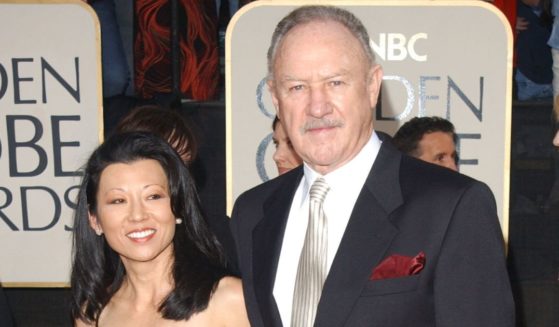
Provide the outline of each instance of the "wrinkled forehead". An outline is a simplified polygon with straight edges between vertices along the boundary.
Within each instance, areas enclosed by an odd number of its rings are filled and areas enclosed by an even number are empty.
[[[293,27],[279,40],[272,58],[271,66],[272,74],[277,68],[277,62],[283,59],[292,60],[292,57],[298,58],[310,52],[343,50],[345,52],[356,54],[363,58],[365,62],[372,63],[369,59],[359,39],[352,33],[348,27],[338,21],[326,19],[318,19],[296,25]]]
[[[297,62],[307,60],[318,65],[322,64],[321,60],[326,56],[329,58],[334,57],[342,59],[348,57],[352,57],[351,61],[355,60],[354,63],[363,64],[365,70],[369,68],[367,56],[358,39],[351,33],[349,29],[339,22],[327,20],[329,21],[313,21],[295,26],[283,38],[278,45],[271,70],[273,74],[279,73],[282,68],[291,66]]]
[[[356,46],[360,48],[360,45],[358,40],[350,31],[347,27],[337,21],[329,20],[313,20],[313,21],[302,23],[291,28],[278,43],[276,51],[276,60],[279,54],[284,53],[298,47],[322,44],[329,45],[333,47],[339,44],[347,46]]]

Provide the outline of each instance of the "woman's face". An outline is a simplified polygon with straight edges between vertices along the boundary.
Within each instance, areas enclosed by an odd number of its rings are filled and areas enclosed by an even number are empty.
[[[101,174],[97,196],[97,208],[96,213],[90,213],[90,225],[94,230],[103,232],[110,247],[120,255],[125,264],[132,261],[143,262],[150,261],[160,257],[172,257],[172,242],[175,231],[175,217],[171,209],[171,202],[167,177],[162,167],[157,161],[149,159],[141,159],[128,164],[122,163],[117,163],[107,166]]]
[[[275,161],[278,171],[279,175],[285,173],[301,164],[302,160],[294,150],[290,141],[281,123],[279,121],[275,127],[273,133],[273,141],[275,145],[275,151],[273,155],[273,160]]]
[[[559,148],[559,129],[558,129],[554,137],[552,143],[553,141],[553,145],[557,148]]]

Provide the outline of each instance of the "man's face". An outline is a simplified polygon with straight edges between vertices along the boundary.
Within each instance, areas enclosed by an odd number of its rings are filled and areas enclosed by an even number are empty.
[[[418,145],[418,153],[421,154],[416,158],[432,163],[457,171],[456,160],[456,151],[454,142],[451,133],[438,131],[424,134]]]
[[[372,111],[376,103],[382,77],[382,71],[379,65],[371,67],[357,39],[342,25],[335,22],[313,22],[295,27],[286,35],[278,48],[273,67],[273,78],[269,83],[273,102],[286,131],[295,149],[306,163],[321,174],[326,174],[345,164],[357,154],[368,140],[372,132]]]

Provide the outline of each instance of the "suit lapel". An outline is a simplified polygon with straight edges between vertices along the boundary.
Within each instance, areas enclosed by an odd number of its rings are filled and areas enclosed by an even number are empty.
[[[259,305],[263,320],[266,326],[282,326],[278,309],[273,296],[273,288],[287,220],[294,195],[303,174],[303,169],[300,167],[287,174],[280,185],[263,204],[263,216],[261,220],[255,227],[253,231],[253,274],[256,297]]]
[[[390,244],[398,232],[395,226],[389,220],[389,214],[402,204],[403,200],[399,183],[399,170],[401,154],[385,141],[382,146],[363,188],[358,198],[326,280],[318,308],[315,326],[342,326],[346,320],[367,281],[372,270],[383,257]]]

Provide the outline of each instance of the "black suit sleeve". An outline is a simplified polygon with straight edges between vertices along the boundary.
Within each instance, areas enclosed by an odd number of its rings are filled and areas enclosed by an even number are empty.
[[[0,286],[0,326],[6,327],[10,327],[14,326],[10,308],[6,297],[4,293],[4,291]]]
[[[491,327],[514,327],[514,307],[509,280],[504,259],[505,254],[503,240],[496,212],[495,202],[492,194],[488,187],[481,183],[476,182],[465,191],[456,207],[451,221],[444,237],[434,279],[436,325],[458,327],[462,326]]]
[[[230,223],[231,232],[233,237],[237,258],[238,269],[242,280],[245,304],[250,323],[252,327],[261,327],[265,326],[259,312],[259,306],[254,294],[254,287],[252,278],[250,250],[251,239],[250,234],[251,229],[248,221],[251,216],[252,211],[246,199],[246,195],[242,194],[236,201],[234,206]]]

